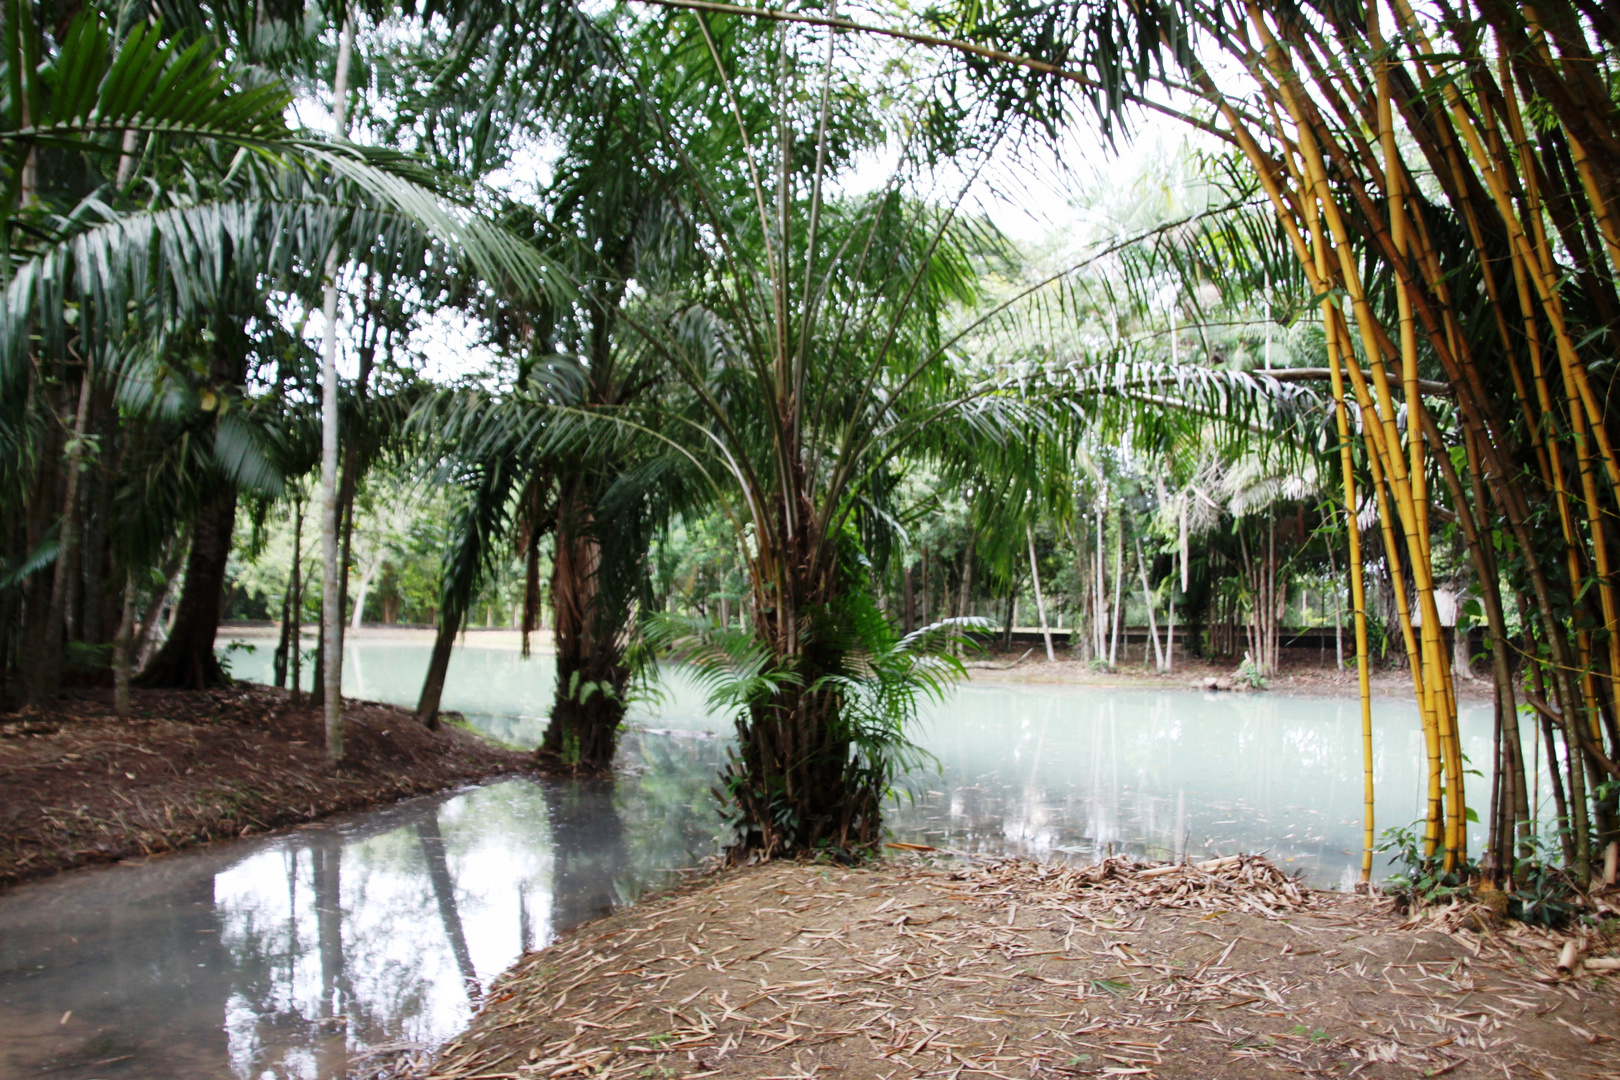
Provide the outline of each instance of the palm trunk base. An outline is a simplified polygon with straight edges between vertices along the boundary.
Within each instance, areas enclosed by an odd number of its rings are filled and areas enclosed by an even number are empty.
[[[580,773],[597,773],[610,771],[616,754],[619,733],[626,711],[621,700],[593,692],[584,702],[559,697],[554,705],[542,745],[538,748],[537,757],[541,764],[551,769]],[[568,680],[562,679],[558,685],[566,685]]]

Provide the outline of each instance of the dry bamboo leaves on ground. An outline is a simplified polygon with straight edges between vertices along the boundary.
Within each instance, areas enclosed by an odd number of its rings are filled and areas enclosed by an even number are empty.
[[[1620,1073],[1615,981],[1581,971],[1560,977],[1549,937],[1408,928],[1385,900],[1309,891],[1262,858],[1234,857],[1191,866],[1156,867],[1113,858],[1090,867],[1005,861],[978,868],[913,859],[864,870],[778,863],[738,871],[587,925],[543,951],[527,955],[491,990],[482,1014],[434,1060],[366,1074],[453,1080],[574,1077],[909,1078],[1133,1076],[1166,1078],[1255,1077],[1288,1074],[1329,1077],[1605,1077]],[[1588,940],[1587,954],[1620,950]]]

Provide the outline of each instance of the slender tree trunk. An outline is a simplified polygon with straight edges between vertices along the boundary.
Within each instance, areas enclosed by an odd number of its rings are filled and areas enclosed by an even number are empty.
[[[1168,592],[1168,622],[1165,642],[1165,658],[1164,671],[1169,672],[1173,671],[1173,660],[1175,637],[1175,571],[1174,562],[1179,553],[1175,553],[1172,559],[1171,583]]]
[[[921,552],[921,568],[918,595],[920,625],[929,625],[931,621],[930,596],[930,554],[928,548],[924,547]]]
[[[1117,665],[1119,640],[1123,618],[1123,573],[1124,545],[1123,541],[1124,525],[1123,509],[1118,515],[1118,528],[1116,532],[1114,579],[1115,590],[1111,618],[1111,640],[1109,648],[1108,665],[1110,670],[1114,670]]]
[[[1156,670],[1165,671],[1165,657],[1158,637],[1154,604],[1139,535],[1134,535],[1133,539],[1147,614],[1149,634],[1156,663]],[[1146,651],[1144,647],[1144,666],[1146,659]]]
[[[129,717],[131,710],[130,684],[132,671],[132,650],[134,635],[137,600],[137,588],[135,574],[132,568],[126,571],[123,593],[121,618],[115,635],[113,653],[115,688],[115,714],[120,717]]]
[[[157,627],[166,605],[174,592],[189,550],[189,534],[183,533],[171,539],[169,549],[160,573],[160,585],[152,594],[142,615],[133,646],[133,671],[141,672],[155,649],[153,632]]]
[[[78,557],[82,532],[79,487],[93,377],[92,369],[87,365],[82,373],[72,434],[67,450],[65,491],[59,529],[59,543],[50,602],[45,625],[44,669],[36,685],[35,705],[54,699],[59,689],[65,649],[65,622],[74,583],[79,571]]]
[[[368,598],[370,587],[375,577],[376,567],[372,566],[367,569],[360,580],[357,598],[351,613],[350,624],[350,629],[357,630],[361,627],[363,614]]]
[[[292,565],[289,583],[291,603],[289,639],[291,651],[290,661],[291,677],[291,701],[296,704],[301,702],[303,695],[301,675],[302,671],[302,617],[304,605],[304,579],[303,575],[302,536],[304,502],[301,492],[295,500],[295,527]]]
[[[449,610],[442,612],[416,714],[419,721],[430,730],[438,730],[441,697],[456,637],[461,622],[459,613]]]
[[[148,688],[201,689],[224,684],[226,678],[214,651],[237,502],[236,489],[228,486],[197,511],[182,595],[174,607],[174,624],[164,645],[147,665],[136,682]]]
[[[326,256],[324,306],[325,324],[322,357],[322,476],[321,523],[323,566],[321,645],[323,701],[327,758],[339,762],[344,757],[341,685],[343,628],[342,609],[343,596],[339,533],[339,390],[335,366],[337,346],[337,289],[338,255],[334,247]],[[339,141],[347,138],[347,80],[354,35],[353,16],[346,19],[341,33],[333,89],[335,131]]]
[[[284,590],[280,610],[278,641],[272,660],[273,685],[278,689],[285,688],[287,683],[288,667],[290,598],[291,592],[290,587]]]
[[[903,571],[903,632],[910,635],[916,628],[916,601],[912,566],[908,562]]]
[[[114,570],[108,532],[112,511],[114,487],[112,476],[96,468],[89,473],[93,487],[90,504],[92,508],[85,532],[86,554],[82,557],[84,592],[83,612],[80,628],[82,640],[98,646],[109,641],[108,632],[116,629],[110,618],[115,603],[108,585],[108,573]],[[107,396],[99,393],[94,402],[95,413],[102,418],[97,425],[105,439],[103,446],[111,446],[117,430],[105,417],[107,410]]]
[[[1033,588],[1047,657],[1049,664],[1056,661],[1042,593],[1033,538],[1032,527],[1026,525],[1026,535],[1028,546]]]

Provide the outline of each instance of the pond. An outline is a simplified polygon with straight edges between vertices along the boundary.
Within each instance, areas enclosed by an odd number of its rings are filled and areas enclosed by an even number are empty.
[[[662,701],[638,707],[614,783],[510,778],[259,838],[129,865],[73,873],[0,894],[0,1076],[334,1078],[379,1048],[437,1044],[463,1026],[489,982],[525,949],[671,880],[716,851],[723,837],[708,789],[725,754],[728,723],[707,713],[695,689],[676,672]],[[1359,862],[1361,791],[1359,706],[1354,700],[980,683],[925,711],[916,738],[938,761],[918,774],[889,817],[895,839],[972,852],[1089,859],[1112,850],[1157,856],[1265,850],[1323,887],[1351,879]],[[475,726],[517,746],[537,743],[550,694],[551,658],[475,646],[457,648],[444,699]],[[1388,698],[1377,703],[1375,745],[1380,828],[1415,818],[1423,744],[1411,704]],[[356,696],[411,704],[428,656],[426,644],[359,640],[348,648],[345,689]],[[1491,709],[1473,705],[1463,715],[1465,750],[1476,763],[1488,759]],[[264,677],[269,660],[263,651],[231,655],[238,677]]]

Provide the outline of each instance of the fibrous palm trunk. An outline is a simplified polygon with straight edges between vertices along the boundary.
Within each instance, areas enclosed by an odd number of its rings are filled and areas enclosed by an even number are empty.
[[[623,627],[602,587],[602,548],[593,533],[593,519],[584,479],[565,480],[558,510],[551,591],[554,616],[553,637],[556,656],[556,689],[549,723],[541,750],[544,755],[561,765],[599,771],[611,767],[625,710],[624,697],[630,672],[624,662]]]

